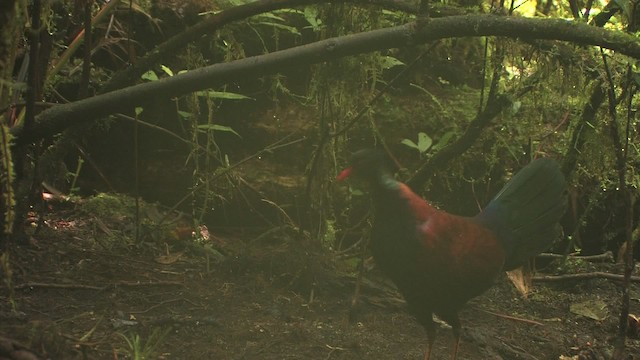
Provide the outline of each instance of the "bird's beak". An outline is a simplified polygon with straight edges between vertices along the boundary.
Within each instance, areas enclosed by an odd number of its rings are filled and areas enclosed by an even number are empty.
[[[345,168],[337,177],[337,181],[343,181],[348,177],[350,176],[352,172],[352,168],[350,166],[349,168]]]

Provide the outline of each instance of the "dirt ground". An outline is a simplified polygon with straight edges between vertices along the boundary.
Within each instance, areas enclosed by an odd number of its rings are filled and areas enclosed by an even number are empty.
[[[400,297],[374,268],[365,273],[359,307],[350,309],[356,276],[341,271],[331,254],[313,252],[291,232],[274,230],[267,233],[210,229],[210,241],[219,252],[198,252],[195,247],[180,246],[179,228],[158,241],[134,245],[114,242],[119,232],[131,232],[131,219],[100,220],[70,208],[47,214],[46,226],[32,238],[29,246],[11,246],[12,296],[5,280],[0,288],[0,359],[385,359],[422,359],[426,344],[425,331],[406,313]],[[535,283],[527,300],[521,297],[505,276],[488,292],[471,302],[461,314],[464,328],[458,359],[609,359],[613,348],[612,342],[617,330],[621,291],[614,281],[602,278]],[[451,330],[443,324],[439,330],[432,359],[449,359],[452,343]],[[576,266],[562,272],[619,272],[619,267],[610,263],[570,262]],[[640,314],[640,286],[635,282],[631,292],[631,313]],[[629,359],[640,359],[640,339],[628,339]],[[1,351],[28,349],[19,357]],[[551,266],[547,270],[554,273],[559,268]],[[2,279],[7,279],[5,266]]]

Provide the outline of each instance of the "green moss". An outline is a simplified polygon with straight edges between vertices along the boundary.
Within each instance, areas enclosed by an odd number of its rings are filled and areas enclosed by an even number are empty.
[[[126,195],[118,194],[113,194],[99,193],[81,203],[79,210],[89,215],[101,218],[112,218],[133,217],[135,210],[135,199]]]

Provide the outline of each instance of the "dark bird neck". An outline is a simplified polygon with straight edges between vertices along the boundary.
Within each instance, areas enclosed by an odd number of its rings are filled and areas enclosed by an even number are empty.
[[[374,205],[376,219],[383,219],[387,222],[395,222],[400,221],[406,222],[412,219],[409,209],[408,202],[403,196],[401,187],[404,185],[398,181],[388,172],[384,171],[380,171],[371,184],[371,194]]]
[[[412,206],[412,201],[424,201],[410,191],[405,185],[394,179],[390,173],[381,173],[372,185],[371,192],[374,205],[375,219],[372,231],[372,249],[374,257],[384,271],[396,282],[408,279],[406,273],[411,270],[406,266],[415,262],[414,258],[420,251],[420,244],[416,236],[416,231],[419,220]]]

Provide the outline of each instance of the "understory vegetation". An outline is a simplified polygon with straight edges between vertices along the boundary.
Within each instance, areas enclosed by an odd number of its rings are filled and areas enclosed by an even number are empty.
[[[401,299],[370,261],[371,201],[362,187],[334,182],[352,153],[363,148],[380,148],[398,164],[396,177],[441,209],[463,216],[476,215],[517,171],[538,157],[557,159],[569,184],[569,208],[562,221],[563,237],[535,263],[536,274],[526,296],[502,282],[464,312],[468,322],[459,359],[638,359],[640,299],[638,261],[640,162],[638,108],[640,41],[637,36],[640,10],[636,1],[460,1],[446,2],[379,0],[332,1],[288,0],[118,0],[38,1],[3,0],[0,6],[0,210],[3,220],[0,255],[0,358],[17,359],[16,351],[26,351],[36,359],[160,359],[421,358],[425,340],[423,332],[404,311]],[[436,351],[445,356],[450,339],[440,335]]]

